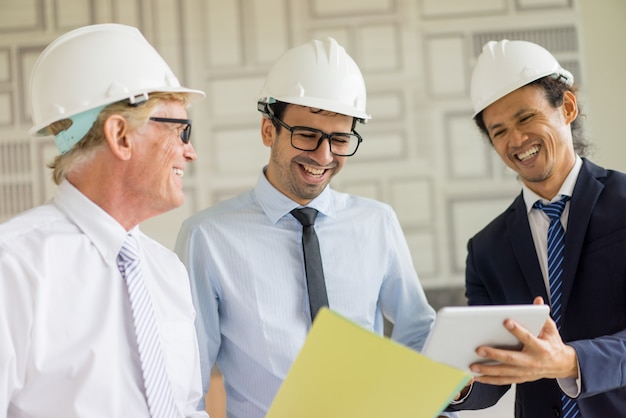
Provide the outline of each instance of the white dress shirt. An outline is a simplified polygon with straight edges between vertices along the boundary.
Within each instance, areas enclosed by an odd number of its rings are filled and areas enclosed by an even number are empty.
[[[204,389],[208,388],[211,368],[216,361],[224,377],[228,418],[263,418],[276,393],[303,344],[311,324],[301,241],[302,225],[289,212],[299,205],[274,188],[261,172],[255,189],[203,211],[185,221],[179,235],[176,250],[188,268],[198,315],[197,324],[202,366]],[[417,276],[408,247],[396,216],[391,207],[380,202],[336,192],[328,187],[308,205],[320,211],[314,224],[319,241],[330,308],[370,330],[383,334],[383,314],[394,323],[392,339],[420,351],[436,315],[427,301]]]
[[[116,264],[116,258],[127,233],[122,226],[65,180],[52,201],[15,217],[0,226],[0,416],[12,418],[24,417],[95,418],[131,418],[150,417],[143,391],[143,381],[126,287]],[[208,417],[205,411],[195,411],[201,395],[198,349],[194,325],[195,315],[185,268],[174,254],[135,228],[131,232],[139,241],[144,277],[151,296],[160,332],[168,374],[180,417]]]

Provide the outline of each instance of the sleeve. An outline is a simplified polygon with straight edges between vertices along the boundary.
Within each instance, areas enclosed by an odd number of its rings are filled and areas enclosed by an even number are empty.
[[[429,304],[415,269],[409,249],[395,212],[389,206],[386,221],[385,232],[388,252],[387,256],[388,264],[379,297],[379,305],[384,316],[393,323],[391,338],[396,341],[415,350],[420,351],[432,326],[435,316],[435,311]]]
[[[207,418],[208,414],[206,411],[206,406],[200,400],[205,398],[206,390],[204,390],[201,380],[201,371],[199,351],[197,344],[194,344],[193,352],[195,367],[190,386],[191,389],[185,407],[185,418]],[[197,341],[197,333],[194,331],[194,342]]]
[[[27,356],[30,337],[30,329],[32,328],[34,304],[33,299],[35,295],[33,280],[34,274],[26,264],[22,263],[5,249],[0,246],[0,371],[0,416],[4,416],[10,407],[13,395],[24,385],[27,366]]]
[[[199,404],[199,408],[206,409],[205,398],[209,388],[212,367],[215,363],[221,342],[221,337],[218,312],[219,306],[219,299],[210,279],[209,274],[209,267],[206,261],[208,252],[205,237],[202,228],[188,221],[184,222],[178,235],[175,247],[175,251],[187,269],[189,276],[193,303],[197,313],[195,322],[198,344],[203,394]]]
[[[581,340],[568,343],[576,350],[577,355],[582,378],[582,390],[579,398],[584,398],[615,389],[626,386],[626,345],[626,329],[615,334],[588,340]]]
[[[494,304],[481,277],[481,275],[478,270],[474,256],[473,245],[473,241],[471,238],[468,242],[467,247],[468,252],[466,260],[466,270],[465,274],[466,288],[466,294],[468,301],[468,305],[490,305]]]

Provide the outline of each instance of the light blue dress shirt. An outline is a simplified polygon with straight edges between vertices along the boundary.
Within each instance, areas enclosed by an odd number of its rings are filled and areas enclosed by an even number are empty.
[[[263,418],[303,344],[311,324],[301,242],[302,226],[289,212],[299,205],[273,187],[262,172],[254,189],[196,214],[184,222],[177,240],[176,251],[189,271],[194,300],[198,313],[196,324],[199,341],[204,391],[208,390],[211,368],[216,361],[223,375],[227,399],[228,418]],[[390,206],[377,201],[337,192],[328,187],[308,205],[320,211],[314,226],[319,239],[330,309],[379,334],[383,333],[383,315],[394,323],[392,339],[420,351],[436,314],[427,301],[412,262],[411,256],[396,215]]]

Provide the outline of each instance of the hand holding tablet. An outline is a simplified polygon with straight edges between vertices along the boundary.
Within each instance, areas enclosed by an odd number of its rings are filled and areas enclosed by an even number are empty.
[[[503,324],[506,319],[512,319],[536,336],[540,331],[549,315],[549,307],[545,305],[527,305],[498,305],[478,306],[444,307],[439,310],[434,324],[421,353],[434,360],[462,370],[468,371],[471,364],[486,360],[475,353],[477,347],[484,345],[514,350],[521,349],[521,344],[511,333],[507,331]]]

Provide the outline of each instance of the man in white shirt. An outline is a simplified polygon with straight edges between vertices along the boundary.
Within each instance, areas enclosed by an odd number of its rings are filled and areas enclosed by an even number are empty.
[[[183,204],[182,177],[186,164],[197,158],[190,141],[191,121],[187,119],[187,105],[204,97],[204,92],[182,88],[168,66],[137,29],[119,24],[105,24],[82,27],[59,37],[43,51],[34,66],[31,82],[34,127],[30,132],[37,135],[54,135],[59,154],[50,166],[58,189],[53,199],[0,225],[0,417],[170,417],[207,417],[206,411],[196,410],[201,394],[199,359],[194,323],[195,316],[186,271],[175,254],[141,233],[138,223]],[[120,253],[127,240],[134,240],[132,264],[126,264]],[[130,285],[131,280],[144,292],[140,302]],[[153,385],[155,375],[161,384]]]

